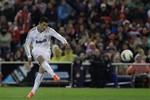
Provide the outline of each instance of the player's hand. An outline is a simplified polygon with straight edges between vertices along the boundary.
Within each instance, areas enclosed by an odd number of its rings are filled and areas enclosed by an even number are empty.
[[[29,59],[28,57],[28,62],[30,66],[32,61],[32,60],[31,56]]]
[[[64,43],[64,46],[67,46],[68,44],[69,43]]]
[[[63,44],[65,48],[70,44],[67,43],[65,43]]]

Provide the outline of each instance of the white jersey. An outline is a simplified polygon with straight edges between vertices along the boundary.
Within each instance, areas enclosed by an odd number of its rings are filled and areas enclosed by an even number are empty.
[[[31,44],[34,49],[36,48],[37,49],[50,50],[50,44],[51,38],[52,36],[59,40],[64,44],[65,43],[67,43],[66,39],[59,34],[53,29],[49,27],[46,28],[46,30],[40,33],[37,29],[37,27],[35,27],[30,30],[26,39],[25,45],[24,46],[26,54],[28,58],[31,57],[30,48],[30,46]]]

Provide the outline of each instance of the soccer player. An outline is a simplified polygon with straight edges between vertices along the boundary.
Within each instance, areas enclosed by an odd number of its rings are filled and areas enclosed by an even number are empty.
[[[31,53],[36,62],[37,61],[40,67],[39,68],[39,72],[36,77],[35,80],[34,85],[31,91],[27,96],[27,98],[31,98],[33,97],[35,93],[42,81],[44,72],[46,71],[53,77],[55,82],[58,82],[60,79],[54,72],[50,66],[49,63],[51,53],[50,48],[50,41],[52,36],[59,40],[60,41],[65,45],[67,45],[68,44],[65,38],[63,37],[59,34],[53,29],[49,27],[48,28],[49,22],[49,21],[46,17],[42,17],[40,20],[38,25],[30,30],[26,39],[26,41],[24,45],[25,51],[28,58],[28,61],[30,65],[32,60],[31,57]]]

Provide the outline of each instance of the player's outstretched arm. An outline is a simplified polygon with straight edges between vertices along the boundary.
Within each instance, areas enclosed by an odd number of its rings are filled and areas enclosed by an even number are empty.
[[[53,36],[60,41],[65,45],[69,44],[68,43],[67,40],[54,30],[55,29],[50,28],[50,33],[52,33],[52,37]]]

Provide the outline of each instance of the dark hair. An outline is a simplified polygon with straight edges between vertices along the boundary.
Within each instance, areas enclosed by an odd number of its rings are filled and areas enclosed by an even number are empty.
[[[41,23],[44,22],[49,23],[49,19],[46,17],[42,17],[39,22]]]

